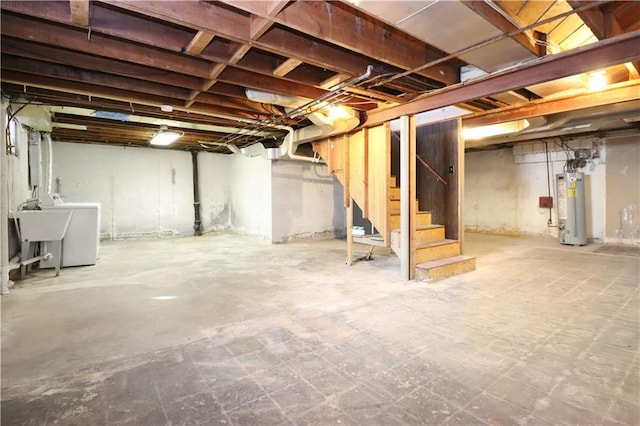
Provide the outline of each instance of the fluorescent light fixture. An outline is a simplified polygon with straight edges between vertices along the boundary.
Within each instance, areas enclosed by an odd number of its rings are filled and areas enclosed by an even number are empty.
[[[459,117],[471,113],[471,111],[466,109],[460,108],[456,106],[449,106],[421,113],[415,115],[416,121],[416,126],[418,127]],[[400,119],[391,120],[391,131],[400,131]]]
[[[472,128],[466,128],[462,130],[462,135],[465,140],[475,140],[495,136],[519,132],[530,126],[529,120],[523,119],[514,121]]]
[[[151,298],[154,300],[171,300],[176,299],[176,296],[171,296],[168,295],[164,296],[155,296]]]
[[[151,139],[150,144],[157,146],[167,146],[171,144],[185,133],[181,132],[169,131],[166,126],[162,125],[157,134]]]
[[[87,126],[85,125],[81,125],[69,123],[54,123],[56,122],[52,123],[52,127],[57,128],[61,128],[75,130],[81,130],[85,131],[87,130]]]

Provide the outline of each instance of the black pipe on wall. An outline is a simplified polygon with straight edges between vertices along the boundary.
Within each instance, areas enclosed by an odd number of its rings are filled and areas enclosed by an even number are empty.
[[[199,185],[199,175],[198,170],[197,151],[191,151],[192,157],[193,181],[194,210],[194,235],[198,236],[202,235],[201,222],[200,202]]]

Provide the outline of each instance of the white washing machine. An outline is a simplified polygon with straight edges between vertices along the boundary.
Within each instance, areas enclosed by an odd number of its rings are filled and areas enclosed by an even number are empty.
[[[46,210],[50,209],[68,211],[74,211],[62,242],[62,267],[73,266],[92,265],[96,263],[99,251],[100,213],[100,203],[88,202],[66,202],[63,197],[58,196],[53,202],[41,202],[41,209]],[[52,244],[47,247],[47,243],[43,243],[43,251],[52,253],[54,259],[40,262],[40,268],[55,268],[55,260],[59,256]]]

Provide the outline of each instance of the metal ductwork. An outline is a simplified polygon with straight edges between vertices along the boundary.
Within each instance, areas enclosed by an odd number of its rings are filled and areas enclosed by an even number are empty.
[[[319,111],[311,112],[305,116],[315,124],[300,129],[286,128],[289,132],[281,145],[277,148],[266,148],[260,142],[238,150],[235,145],[226,145],[233,152],[242,154],[249,157],[261,156],[269,160],[286,159],[319,162],[319,159],[295,154],[299,145],[320,139],[347,132],[357,127],[360,123],[357,112],[351,108],[342,107],[345,113],[344,117],[334,117]],[[247,98],[255,102],[266,103],[282,106],[286,108],[298,108],[313,101],[305,98],[287,96],[250,89],[246,89]]]

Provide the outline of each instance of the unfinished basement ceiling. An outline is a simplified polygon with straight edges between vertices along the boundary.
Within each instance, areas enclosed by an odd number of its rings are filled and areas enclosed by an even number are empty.
[[[38,2],[2,1],[2,92],[12,100],[14,111],[25,103],[51,105],[54,141],[146,146],[162,124],[185,134],[171,148],[230,153],[229,144],[241,147],[260,142],[269,147],[279,145],[288,131],[312,124],[303,114],[291,115],[283,105],[247,98],[247,88],[308,101],[316,99],[353,108],[365,124],[381,110],[401,112],[404,105],[426,105],[423,110],[437,109],[420,99],[457,93],[461,79],[486,79],[517,67],[529,67],[560,54],[567,60],[541,81],[536,70],[521,73],[509,86],[499,84],[470,95],[451,95],[452,103],[475,115],[520,106],[586,90],[586,80],[581,77],[566,78],[579,60],[569,54],[607,41],[640,41],[640,4],[636,2],[518,1],[287,1],[253,2],[236,0],[167,2],[74,0]],[[602,64],[610,83],[624,84],[638,79],[640,53],[611,43],[603,47]],[[598,103],[578,104],[574,108],[587,115],[590,108],[640,99],[637,85],[626,86],[625,93]],[[616,120],[633,129],[638,110],[626,108],[630,115]],[[530,113],[547,116],[544,106]],[[358,80],[371,64],[371,76]]]

